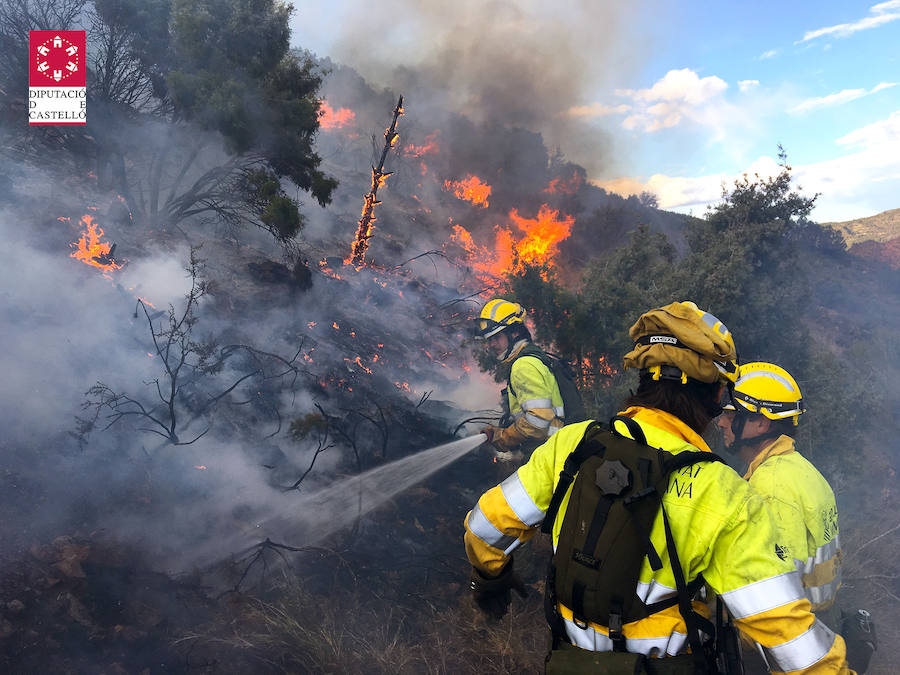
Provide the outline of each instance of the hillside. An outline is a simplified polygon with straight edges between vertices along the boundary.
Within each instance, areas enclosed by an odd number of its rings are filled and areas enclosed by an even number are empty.
[[[831,222],[822,224],[841,231],[849,247],[864,241],[885,242],[900,237],[900,207],[880,213],[869,217],[839,222]]]
[[[824,224],[832,227],[842,233],[851,253],[857,256],[877,261],[885,264],[894,269],[900,269],[900,208],[886,211],[874,216],[847,221]]]

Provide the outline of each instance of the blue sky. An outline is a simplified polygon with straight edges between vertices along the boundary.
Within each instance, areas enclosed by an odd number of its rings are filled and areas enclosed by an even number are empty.
[[[537,129],[575,161],[584,164],[597,184],[625,193],[647,189],[657,194],[663,208],[700,213],[721,194],[721,184],[746,171],[775,172],[776,143],[784,144],[799,184],[808,192],[822,192],[814,217],[821,221],[850,219],[900,207],[900,1],[791,3],[787,2],[632,2],[606,6],[585,0],[555,3],[460,0],[452,10],[437,2],[336,0],[332,3],[297,4],[294,42],[356,68],[377,85],[390,87],[391,67],[429,62],[436,44],[457,42],[477,33],[477,50],[497,34],[499,43],[513,35],[536,52],[547,49],[547,59],[569,60],[576,86],[560,97],[558,116]],[[611,137],[613,150],[602,157],[578,138]],[[566,135],[558,133],[563,116],[568,124]]]

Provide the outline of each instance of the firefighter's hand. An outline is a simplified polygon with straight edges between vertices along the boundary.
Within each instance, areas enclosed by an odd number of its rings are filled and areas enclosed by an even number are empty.
[[[487,443],[493,445],[496,439],[498,439],[503,430],[501,427],[491,426],[487,426],[480,430],[480,433],[484,434],[487,438]]]
[[[527,595],[527,590],[521,579],[514,571],[512,557],[497,577],[485,577],[477,568],[473,567],[470,578],[470,585],[476,605],[490,618],[500,620],[506,615],[511,601],[510,591],[514,590],[524,599]]]

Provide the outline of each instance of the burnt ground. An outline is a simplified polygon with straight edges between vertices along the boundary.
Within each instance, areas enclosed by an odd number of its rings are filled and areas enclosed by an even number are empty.
[[[462,518],[482,490],[502,479],[512,467],[497,466],[484,451],[472,452],[356,523],[354,527],[300,553],[271,547],[201,574],[170,576],[146,552],[90,528],[91,513],[76,510],[62,516],[56,526],[39,531],[29,529],[29,514],[54,497],[45,486],[1,468],[2,575],[0,581],[0,671],[12,673],[302,673],[309,672],[398,673],[484,673],[541,672],[546,638],[541,599],[549,543],[540,536],[517,552],[517,568],[531,590],[527,600],[513,599],[512,612],[500,622],[488,622],[473,608],[466,585],[468,568],[462,545]],[[839,502],[864,498],[875,502],[866,519],[844,519],[845,582],[841,604],[868,607],[876,618],[882,647],[868,672],[891,673],[897,657],[898,585],[891,549],[896,545],[896,492],[886,488],[872,496],[859,476],[848,479],[838,495]],[[142,500],[142,488],[135,486],[136,504]],[[283,542],[301,548],[303,542]]]
[[[17,498],[1,500],[4,545],[0,583],[0,668],[3,672],[106,673],[450,672],[536,672],[543,660],[544,634],[540,594],[547,544],[527,547],[517,564],[526,579],[537,580],[527,602],[515,601],[516,621],[509,615],[502,623],[489,625],[472,607],[466,585],[469,567],[462,547],[462,517],[481,491],[503,477],[509,467],[498,467],[487,454],[476,450],[330,540],[296,553],[272,548],[198,575],[168,576],[140,550],[97,531],[88,531],[82,514],[73,513],[54,529],[34,533],[28,529],[28,511],[48,498],[41,487],[4,472],[4,495]]]

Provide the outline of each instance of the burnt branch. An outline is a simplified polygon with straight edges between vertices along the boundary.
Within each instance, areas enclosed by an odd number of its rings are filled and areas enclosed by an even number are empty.
[[[104,431],[123,419],[132,418],[138,422],[137,431],[158,435],[172,445],[191,445],[211,431],[211,425],[190,440],[182,440],[180,434],[197,419],[214,411],[219,403],[250,382],[257,382],[256,395],[250,399],[276,421],[276,429],[269,437],[280,432],[283,422],[276,405],[270,402],[286,385],[294,392],[301,370],[296,365],[304,343],[290,359],[243,344],[233,344],[220,348],[212,338],[201,342],[194,338],[199,303],[207,292],[207,283],[202,279],[203,263],[196,248],[191,248],[188,272],[192,284],[180,312],[171,305],[166,312],[157,312],[143,300],[137,300],[135,316],[141,311],[148,327],[154,357],[158,358],[162,371],[161,376],[145,381],[145,386],[153,387],[152,402],[114,389],[99,381],[86,392],[82,409],[92,411],[88,416],[77,417],[74,434],[83,448],[91,432],[100,425]],[[230,383],[220,384],[220,376],[228,362],[236,360],[242,354]]]
[[[378,419],[364,412],[356,411],[359,415],[376,427],[381,438],[381,455],[382,459],[387,459],[387,453],[389,434],[389,425],[383,409],[376,401],[371,401],[376,408],[378,415]]]

